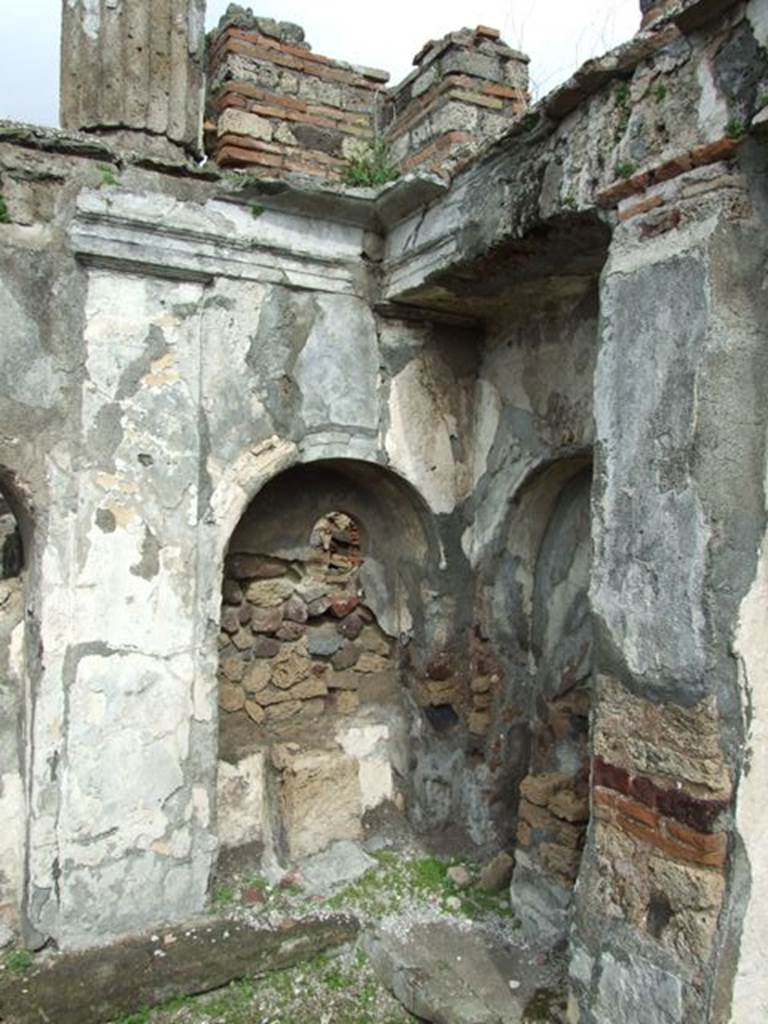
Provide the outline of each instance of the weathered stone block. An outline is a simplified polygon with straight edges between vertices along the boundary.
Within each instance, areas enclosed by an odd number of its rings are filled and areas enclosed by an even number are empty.
[[[254,701],[263,707],[283,703],[305,700],[326,695],[328,691],[324,681],[315,677],[311,677],[291,685],[289,689],[281,689],[271,684],[253,695]]]
[[[296,859],[319,852],[332,842],[343,839],[358,839],[361,834],[362,805],[357,761],[339,751],[311,751],[294,755],[283,769],[280,784],[280,798],[286,843],[291,859]]]
[[[275,579],[259,580],[250,583],[246,592],[246,599],[251,603],[259,608],[270,608],[281,605],[293,595],[294,587],[290,580],[280,578]]]
[[[272,137],[273,131],[271,121],[257,115],[230,107],[223,111],[218,120],[217,132],[220,136],[230,133],[242,135],[268,142]]]
[[[363,652],[357,660],[354,667],[355,671],[361,673],[376,673],[383,672],[391,667],[387,659],[379,655],[373,654],[369,652]]]
[[[245,703],[245,695],[242,686],[224,681],[219,684],[219,705],[222,710],[228,712],[235,712],[242,709]]]
[[[260,660],[249,663],[242,677],[242,687],[245,692],[250,695],[256,694],[265,688],[269,682],[271,677],[271,667],[266,661]]]
[[[514,859],[503,850],[481,870],[479,883],[481,888],[489,892],[499,892],[508,886],[511,880],[514,866]]]
[[[278,560],[256,554],[239,553],[228,556],[226,563],[226,571],[229,578],[225,583],[225,588],[229,585],[231,589],[235,581],[259,579],[268,579],[283,576],[287,570],[286,564]]]
[[[286,642],[295,642],[305,635],[306,630],[306,626],[298,622],[288,621],[284,621],[275,634],[276,639]]]
[[[277,632],[282,624],[282,608],[279,606],[265,608],[259,607],[253,608],[251,620],[251,628],[254,633],[273,634]]]
[[[241,682],[245,674],[246,664],[241,657],[228,657],[221,660],[221,671],[224,677],[232,683]]]
[[[274,686],[285,690],[295,687],[310,675],[312,664],[311,659],[306,655],[295,649],[284,647],[274,659],[271,668],[271,680]]]
[[[237,978],[259,976],[291,965],[355,940],[358,924],[350,918],[336,918],[291,922],[279,930],[257,929],[232,919],[212,919],[203,927],[194,926],[181,929],[162,929],[163,938],[143,936],[113,946],[75,955],[60,955],[45,966],[35,966],[20,975],[6,971],[0,980],[0,1005],[5,1019],[14,1024],[36,1024],[43,1019],[62,1024],[96,1024],[129,1016],[144,1008],[157,1006],[175,998],[219,989]]]

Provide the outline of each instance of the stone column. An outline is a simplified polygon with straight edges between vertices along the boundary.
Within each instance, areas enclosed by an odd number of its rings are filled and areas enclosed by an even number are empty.
[[[204,87],[204,36],[205,0],[63,0],[60,119],[63,128],[109,135],[119,145],[164,157],[200,153]]]

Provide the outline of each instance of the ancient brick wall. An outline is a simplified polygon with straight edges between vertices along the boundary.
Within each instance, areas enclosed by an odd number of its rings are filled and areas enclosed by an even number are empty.
[[[528,102],[528,58],[504,44],[497,30],[479,25],[473,32],[467,29],[451,33],[439,40],[428,42],[414,58],[415,70],[400,84],[390,91],[385,109],[386,139],[392,163],[403,173],[417,168],[442,174],[462,152],[465,159],[479,144],[502,132],[514,117],[526,109]]]
[[[465,161],[477,147],[500,133],[528,104],[528,57],[506,46],[495,29],[480,26],[474,31],[463,29],[426,44],[414,59],[415,69],[397,88],[387,90],[388,73],[342,62],[312,52],[298,26],[257,18],[225,17],[212,42],[210,56],[208,144],[210,153],[221,167],[242,167],[266,177],[298,172],[333,181],[345,180],[352,184],[379,184],[416,168],[446,174],[461,160]]]
[[[247,19],[244,28],[225,22],[213,41],[210,56],[209,81],[210,145],[213,156],[221,167],[242,167],[272,176],[296,171],[332,180],[341,180],[350,155],[376,137],[387,72],[353,66],[312,52],[303,41],[303,33],[294,26]]]

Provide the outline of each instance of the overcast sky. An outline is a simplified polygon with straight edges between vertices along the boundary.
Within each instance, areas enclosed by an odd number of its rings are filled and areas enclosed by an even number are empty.
[[[639,25],[639,0],[589,0],[585,5],[569,0],[385,0],[365,3],[342,0],[265,0],[253,6],[256,13],[301,24],[314,51],[348,61],[388,69],[395,84],[409,72],[413,56],[427,40],[464,26],[473,27],[480,23],[501,29],[505,41],[532,56],[531,75],[535,95],[540,97],[565,78],[588,57],[599,54],[630,37]],[[58,47],[61,0],[0,0],[4,12],[0,37],[0,117],[52,126],[58,122]],[[208,24],[213,27],[227,6],[228,0],[208,0]]]

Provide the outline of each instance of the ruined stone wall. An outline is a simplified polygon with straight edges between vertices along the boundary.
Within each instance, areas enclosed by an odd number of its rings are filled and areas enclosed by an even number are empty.
[[[592,1024],[621,1019],[670,1024],[752,1024],[768,1004],[760,955],[764,917],[765,570],[765,128],[768,25],[765,0],[717,5],[689,0],[649,12],[648,29],[556,90],[446,186],[418,175],[370,193],[299,179],[270,184],[176,163],[172,169],[113,140],[7,127],[0,143],[0,190],[6,202],[0,257],[0,469],[30,498],[22,644],[19,587],[10,584],[0,661],[20,683],[7,691],[0,732],[4,802],[21,789],[18,736],[26,737],[23,927],[26,941],[78,947],[187,915],[204,905],[220,845],[269,849],[279,862],[307,855],[330,840],[315,807],[334,778],[334,835],[356,835],[388,777],[416,828],[446,836],[453,825],[479,847],[518,844],[513,898],[527,925],[569,929],[571,1021]],[[336,509],[354,517],[364,557],[353,587],[361,603],[340,617],[295,595],[307,584],[306,544],[318,517]],[[363,676],[366,655],[398,663],[381,700],[343,708],[323,676]],[[258,88],[278,93],[285,29],[258,25]],[[19,888],[19,843],[7,833],[0,898],[10,920]],[[272,580],[238,576],[226,553],[280,562]],[[263,748],[270,706],[295,710],[295,730]],[[459,55],[507,59],[482,32]],[[308,649],[314,632],[345,641],[332,655]],[[308,682],[328,692],[259,703]],[[274,133],[296,120],[247,109]],[[429,72],[449,46],[409,82],[430,96]]]
[[[225,568],[219,656],[219,839],[226,853],[219,866],[222,872],[234,866],[274,870],[281,857],[283,868],[338,841],[362,837],[364,814],[384,801],[402,801],[407,771],[404,738],[407,731],[396,655],[399,638],[385,635],[367,603],[361,579],[363,563],[358,526],[345,513],[331,512],[317,522],[299,547],[258,554],[263,516],[285,519],[265,495],[243,518],[230,543]],[[327,771],[318,782],[319,765]]]
[[[528,298],[524,317],[502,295],[487,335],[478,384],[479,388],[474,522],[466,542],[479,578],[478,602],[484,628],[500,658],[502,683],[493,740],[499,823],[505,819],[510,830],[520,814],[516,836],[507,831],[506,841],[517,846],[516,905],[524,920],[537,932],[567,928],[566,907],[579,864],[585,809],[587,766],[586,733],[591,701],[591,622],[588,612],[590,505],[589,469],[593,439],[592,400],[597,328],[597,282],[586,280],[545,284]]]
[[[505,289],[529,304],[534,281],[548,289],[556,264],[561,284],[601,267],[607,249],[597,220],[581,214],[594,205],[607,211],[613,241],[599,291],[600,329],[594,388],[596,443],[591,599],[595,617],[593,740],[589,830],[574,898],[571,1019],[592,1023],[621,1018],[688,1021],[729,1019],[738,932],[745,908],[743,843],[751,846],[755,888],[746,918],[758,921],[760,860],[745,814],[735,832],[734,780],[754,772],[744,753],[732,636],[754,614],[760,586],[757,559],[764,515],[761,356],[754,342],[766,320],[755,275],[763,257],[765,202],[761,185],[766,61],[764,9],[755,3],[731,6],[719,23],[692,3],[655,16],[651,29],[603,61],[594,62],[540,104],[505,143],[454,181],[450,200],[437,204],[418,222],[408,218],[388,235],[388,292],[451,310],[491,311]],[[737,1019],[748,1020],[766,1004],[749,943],[742,945]],[[465,231],[483,254],[474,269],[466,263]],[[524,597],[532,575],[517,569],[514,585]],[[736,393],[744,403],[753,431],[733,409]],[[528,530],[525,516],[513,518],[521,547]],[[525,438],[530,429],[518,414],[511,436]],[[542,885],[528,907],[535,912],[548,900]],[[498,602],[493,622],[509,622],[508,608]],[[551,794],[536,790],[537,807],[549,807]],[[727,497],[738,492],[745,503],[738,512]],[[510,447],[509,463],[514,470],[518,441]],[[564,393],[580,391],[576,374]],[[508,650],[526,648],[512,635]],[[559,421],[555,404],[545,419]],[[726,575],[729,600],[719,592]],[[525,508],[526,490],[514,500]]]
[[[4,181],[35,154],[55,178],[57,226],[5,224],[2,287],[8,296],[2,346],[13,387],[3,399],[6,420],[18,440],[4,443],[1,462],[27,484],[36,500],[35,564],[27,583],[41,657],[26,664],[29,785],[27,935],[51,935],[64,945],[83,946],[204,906],[216,854],[217,678],[222,566],[233,531],[250,500],[269,480],[293,465],[332,459],[388,467],[391,478],[408,480],[423,524],[416,535],[410,519],[375,511],[390,483],[366,482],[378,530],[413,542],[411,574],[385,559],[363,590],[378,586],[398,615],[376,615],[391,640],[403,633],[426,662],[436,630],[451,636],[458,611],[447,596],[467,569],[452,558],[449,574],[439,569],[441,549],[456,551],[470,485],[474,345],[472,330],[377,318],[369,309],[364,227],[273,211],[254,219],[248,199],[194,174],[181,184],[127,161],[106,178],[101,169],[110,150],[81,140],[31,134],[3,147]],[[369,775],[380,762],[376,737],[368,751],[350,723],[349,764]],[[326,496],[317,514],[335,506],[333,488]],[[464,342],[444,352],[443,338]]]
[[[459,160],[466,162],[481,144],[502,133],[513,118],[528,106],[527,57],[503,44],[496,30],[480,26],[473,32],[466,29],[429,42],[414,59],[416,69],[394,89],[387,90],[388,73],[345,63],[312,52],[298,26],[250,17],[236,9],[225,15],[212,41],[210,57],[208,148],[220,166],[248,168],[251,172],[274,177],[296,172],[363,186],[379,185],[417,168],[447,176]]]
[[[415,71],[389,92],[382,113],[388,155],[394,166],[404,174],[417,168],[446,175],[458,159],[466,160],[481,144],[503,132],[513,118],[524,110],[528,103],[528,58],[502,42],[499,31],[480,25],[474,32],[466,29],[427,43],[414,58]]]
[[[223,21],[212,43],[209,61],[210,112],[215,132],[212,154],[221,167],[244,167],[272,175],[291,172],[317,175],[330,180],[341,180],[349,158],[366,147],[378,134],[379,105],[389,74],[372,69],[357,67],[311,52],[298,26],[247,18]]]

